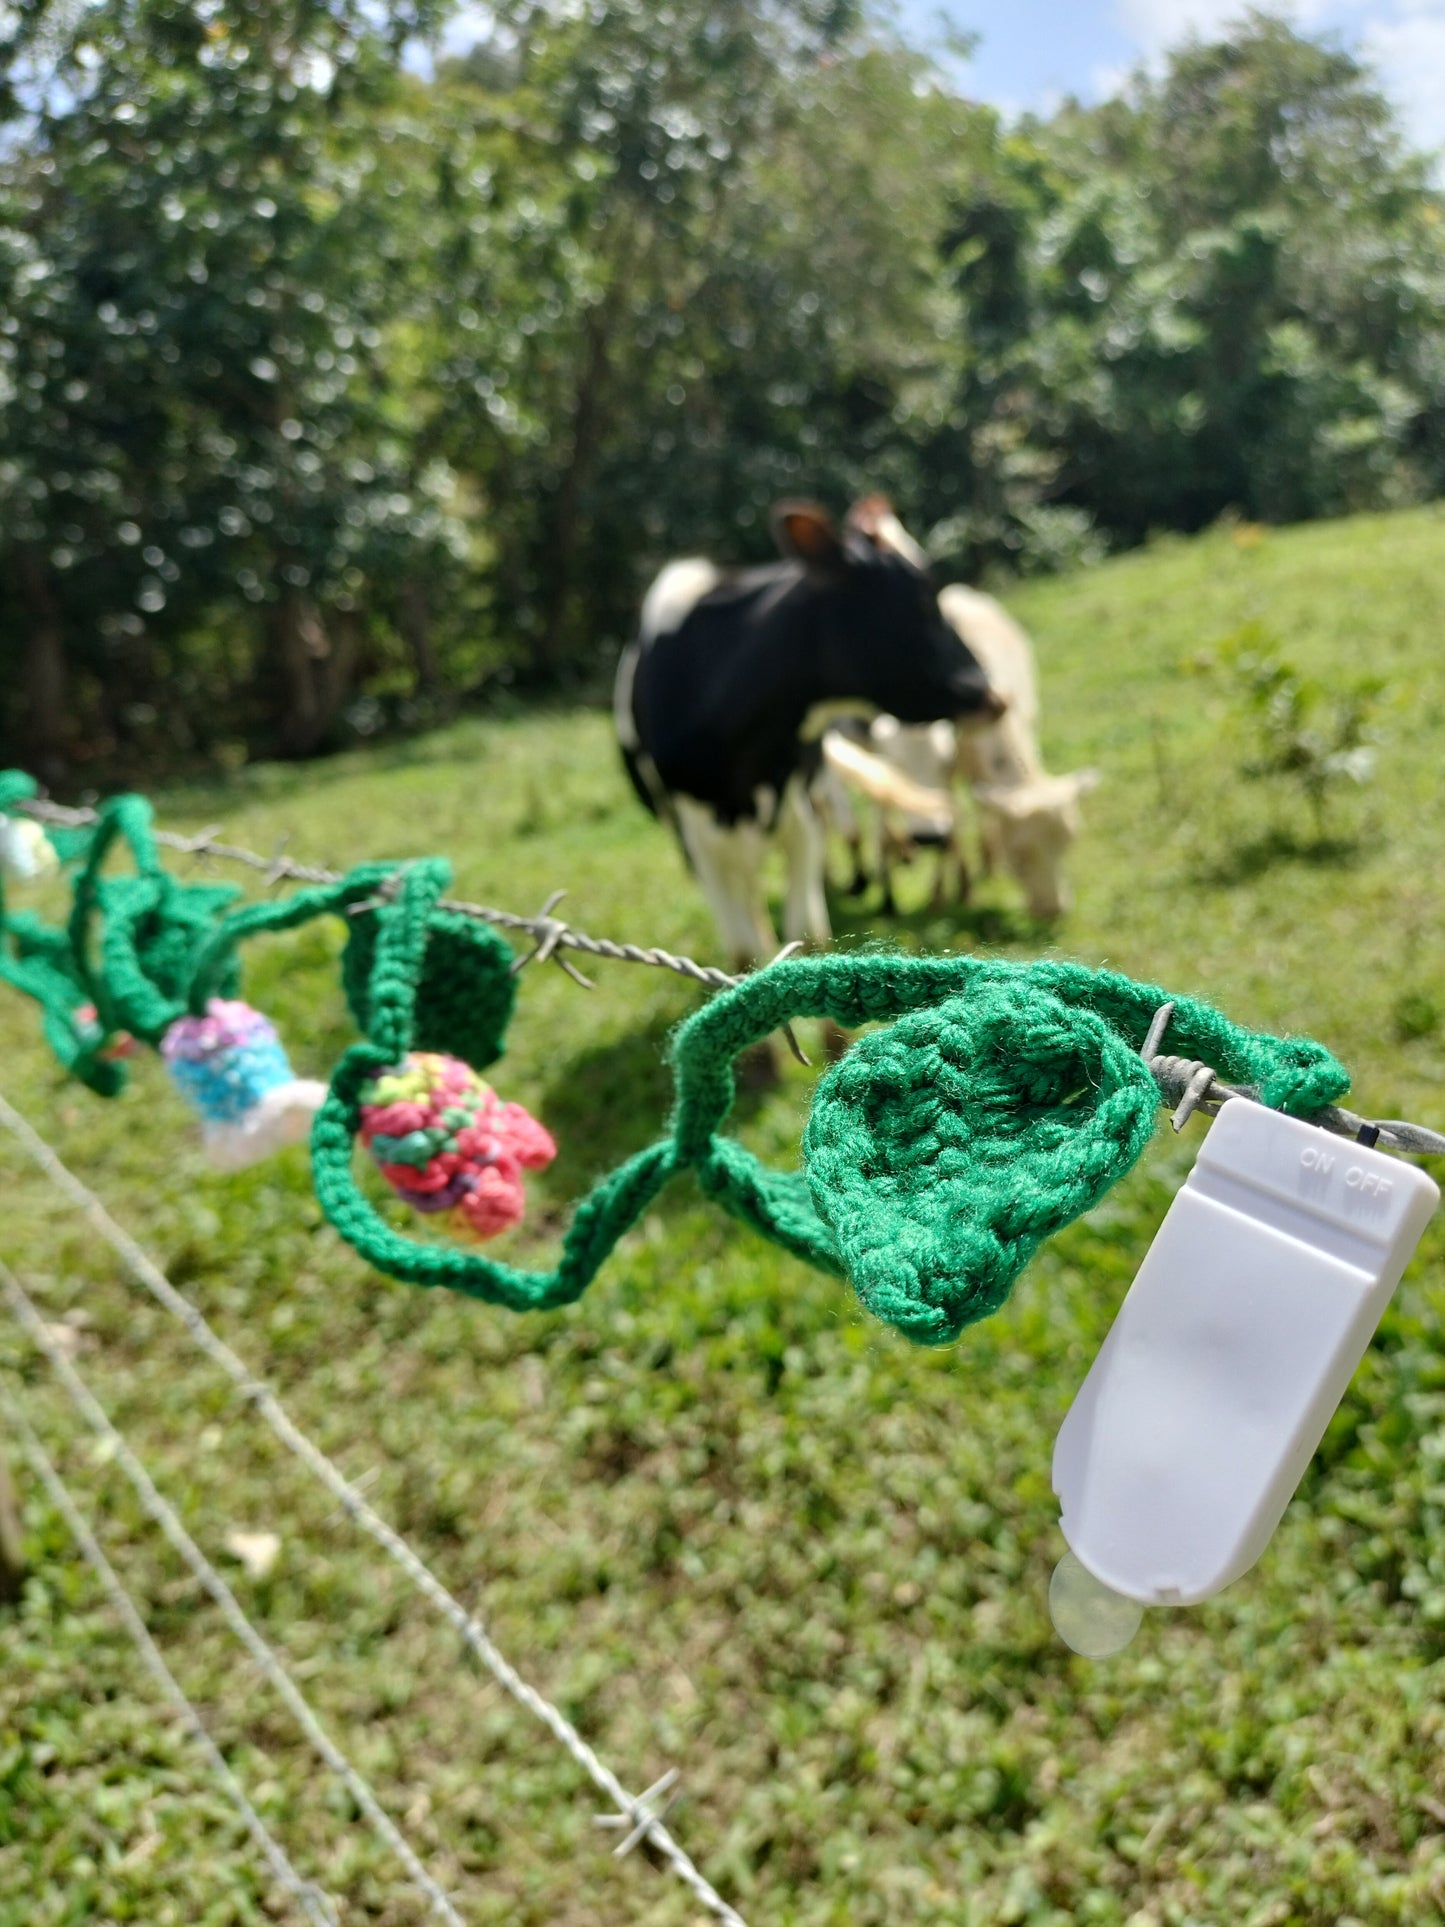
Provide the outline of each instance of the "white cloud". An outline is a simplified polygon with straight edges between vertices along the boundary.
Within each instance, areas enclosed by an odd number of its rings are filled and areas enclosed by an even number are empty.
[[[473,0],[465,0],[463,4],[448,16],[441,38],[441,50],[448,55],[462,55],[480,41],[489,37],[496,27],[495,14],[491,8],[483,4],[475,4]]]
[[[1375,66],[1386,92],[1400,105],[1410,137],[1427,150],[1445,147],[1445,0],[1409,0],[1394,10],[1395,18],[1371,21],[1362,37],[1363,51]]]
[[[1192,33],[1205,34],[1216,30],[1243,12],[1245,0],[1116,0],[1115,18],[1120,28],[1135,39],[1146,56],[1153,56],[1185,39]]]
[[[1304,31],[1332,31],[1359,50],[1375,67],[1384,90],[1399,106],[1412,141],[1429,149],[1445,147],[1445,0],[1295,0],[1283,9]],[[1207,35],[1242,17],[1249,0],[1114,0],[1114,20],[1151,64],[1191,34]]]
[[[1099,64],[1092,69],[1086,98],[1101,101],[1120,96],[1125,91],[1133,70],[1130,66],[1122,64]]]
[[[1258,0],[1114,0],[1114,22],[1137,41],[1142,52],[1153,56],[1194,34],[1206,36],[1242,19]],[[1382,0],[1281,0],[1268,10],[1282,13],[1300,29],[1311,30],[1326,24],[1338,24],[1342,14],[1352,18],[1357,30],[1372,11],[1379,12]],[[1423,0],[1432,10],[1437,0]]]

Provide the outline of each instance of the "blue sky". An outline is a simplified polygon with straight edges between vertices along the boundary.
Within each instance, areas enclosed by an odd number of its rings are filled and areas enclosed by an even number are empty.
[[[1011,113],[1046,109],[1064,93],[1092,101],[1113,90],[1137,62],[1152,62],[1192,32],[1210,33],[1243,13],[1248,0],[890,0],[900,22],[912,38],[929,41],[947,26],[979,36],[977,54],[958,72],[967,90]],[[1445,0],[1273,0],[1305,32],[1336,34],[1373,64],[1383,88],[1398,104],[1408,131],[1421,148],[1445,150]],[[486,0],[464,0],[442,39],[450,51],[475,41],[487,17]]]
[[[969,90],[1008,109],[1045,108],[1064,92],[1090,100],[1111,89],[1136,61],[1153,59],[1193,30],[1206,33],[1242,12],[1242,0],[898,0],[899,17],[911,34],[924,36],[941,21],[981,36],[977,55],[962,71]],[[1335,31],[1374,62],[1385,90],[1396,100],[1417,143],[1428,148],[1445,147],[1445,0],[1297,0],[1288,10],[1305,31]]]

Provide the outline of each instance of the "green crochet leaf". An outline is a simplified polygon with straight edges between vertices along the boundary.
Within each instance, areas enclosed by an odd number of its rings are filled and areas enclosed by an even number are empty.
[[[480,1071],[500,1058],[516,997],[516,979],[510,974],[515,954],[510,944],[494,928],[453,912],[433,908],[428,919],[426,945],[416,996],[412,1046],[416,1050],[451,1053]],[[371,1010],[370,986],[378,941],[378,913],[365,910],[352,917],[342,963],[343,983],[348,1003],[360,1029],[369,1033]]]
[[[815,1208],[832,1228],[852,1282],[869,1310],[917,1342],[939,1345],[997,1308],[1042,1241],[1091,1207],[1137,1160],[1150,1138],[1159,1101],[1153,1077],[1125,1038],[1099,1015],[1016,980],[992,981],[862,1038],[819,1084],[804,1141],[807,1174]]]
[[[163,874],[99,879],[94,890],[101,923],[100,969],[93,977],[96,1006],[108,1028],[127,1030],[152,1045],[158,1044],[170,1024],[185,1013],[198,959],[225,911],[240,894],[234,885],[214,883],[183,885]],[[212,994],[233,997],[239,987],[239,964],[232,955]]]

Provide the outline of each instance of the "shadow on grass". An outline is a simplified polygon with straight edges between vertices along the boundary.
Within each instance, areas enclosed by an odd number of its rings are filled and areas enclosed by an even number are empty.
[[[1192,881],[1224,888],[1254,881],[1276,869],[1290,865],[1304,865],[1309,867],[1350,869],[1358,867],[1368,854],[1373,840],[1370,836],[1302,836],[1293,831],[1276,827],[1246,839],[1221,852],[1201,852],[1191,869]]]
[[[576,1153],[570,1179],[581,1188],[666,1134],[673,1106],[674,1086],[666,1048],[676,1020],[658,1015],[645,1026],[575,1054],[558,1065],[544,1093],[541,1114],[560,1144]],[[750,1119],[766,1100],[767,1092],[747,1088],[741,1078],[729,1122]]]
[[[966,950],[978,947],[1024,947],[1035,949],[1053,942],[1060,927],[1056,921],[1034,918],[1020,906],[983,901],[952,904],[940,910],[928,907],[885,914],[881,909],[865,909],[858,899],[829,895],[835,938],[854,946],[870,939],[912,950]]]

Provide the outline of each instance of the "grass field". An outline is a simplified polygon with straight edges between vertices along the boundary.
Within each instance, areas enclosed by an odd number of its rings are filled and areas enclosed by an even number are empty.
[[[503,1648],[635,1788],[679,1766],[678,1835],[753,1926],[1341,1927],[1445,1918],[1445,1228],[1434,1226],[1288,1517],[1260,1566],[1209,1608],[1149,1615],[1135,1645],[1111,1662],[1075,1660],[1051,1635],[1044,1594],[1060,1545],[1048,1476],[1053,1434],[1205,1126],[1160,1136],[1139,1170],[1039,1256],[1005,1310],[944,1352],[916,1351],[865,1316],[846,1286],[806,1271],[674,1184],[572,1311],[520,1318],[371,1274],[322,1223],[301,1149],[234,1179],[210,1173],[156,1061],[111,1105],[56,1078],[30,1008],[0,997],[1,1085],[487,1624]],[[1038,641],[1050,765],[1104,770],[1072,868],[1078,907],[1054,933],[1030,930],[1002,880],[954,919],[905,914],[893,928],[909,946],[1062,952],[1212,998],[1243,1023],[1318,1036],[1351,1066],[1360,1109],[1445,1123],[1445,897],[1441,888],[1445,514],[1424,511],[1276,534],[1222,531],[1021,591],[1011,601]],[[590,1789],[545,1733],[459,1658],[454,1637],[350,1527],[0,1134],[0,1251],[47,1309],[84,1318],[78,1363],[213,1556],[232,1529],[277,1531],[284,1549],[268,1579],[225,1568],[312,1698],[476,1923],[674,1927],[700,1918],[684,1889],[639,1853],[615,1863]],[[36,1573],[20,1613],[0,1620],[0,1927],[251,1923],[291,1917],[143,1673],[60,1522],[27,1481],[26,1518]],[[464,892],[526,910],[562,884],[581,927],[713,957],[711,926],[672,849],[628,793],[599,713],[470,722],[414,745],[161,797],[169,825],[224,821],[236,839],[326,861],[446,851]],[[411,1923],[423,1912],[100,1457],[20,1333],[2,1326],[0,1364],[89,1509],[177,1671],[300,1864],[345,1899],[347,1923]],[[660,972],[601,962],[591,996],[551,969],[528,973],[498,1084],[547,1119],[563,1146],[515,1249],[541,1260],[578,1189],[660,1131],[669,1103],[666,1037],[702,994]],[[1340,801],[1323,844],[1290,786],[1244,782],[1216,684],[1190,661],[1249,621],[1326,682],[1372,670],[1387,678],[1377,780]],[[349,1037],[336,969],[341,930],[314,928],[254,951],[246,991],[281,1024],[299,1067],[323,1076]],[[739,1112],[745,1139],[776,1163],[794,1161],[812,1076],[792,1065],[781,1089]],[[839,905],[844,939],[879,926]]]

